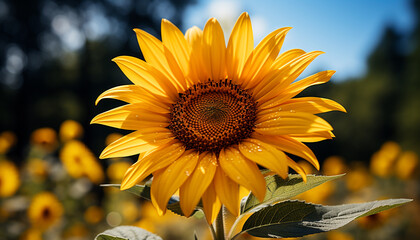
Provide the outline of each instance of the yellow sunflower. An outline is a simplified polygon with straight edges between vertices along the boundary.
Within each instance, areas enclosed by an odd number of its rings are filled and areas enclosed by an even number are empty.
[[[8,160],[1,160],[0,158],[0,198],[13,196],[19,188],[20,184],[20,180],[19,171],[15,164],[12,162]]]
[[[335,71],[323,71],[298,81],[296,79],[309,64],[323,52],[318,51],[308,52],[298,49],[290,50],[278,55],[289,27],[275,30],[262,40],[255,48],[250,18],[247,13],[243,13],[236,22],[226,47],[224,32],[216,19],[211,18],[202,30],[194,26],[184,34],[168,20],[162,19],[162,41],[139,29],[134,29],[145,61],[129,56],[122,56],[112,59],[134,84],[115,87],[98,96],[97,102],[105,98],[117,99],[129,103],[98,115],[91,122],[118,128],[135,131],[115,141],[104,149],[100,158],[111,158],[140,154],[138,161],[127,170],[120,189],[128,189],[152,174],[154,178],[151,188],[152,202],[160,214],[164,213],[169,197],[179,189],[180,203],[183,213],[189,216],[201,198],[208,222],[213,222],[223,203],[236,216],[239,211],[239,184],[248,189],[261,201],[265,195],[265,180],[258,167],[266,167],[286,179],[289,166],[305,178],[305,171],[289,157],[289,153],[305,159],[318,169],[319,164],[314,154],[303,142],[315,142],[333,137],[331,125],[315,114],[334,110],[345,111],[341,105],[331,100],[317,97],[293,98],[309,86],[327,82]]]
[[[61,203],[53,193],[47,192],[43,192],[34,196],[31,202],[27,213],[32,226],[37,227],[41,229],[46,229],[58,223],[62,216],[64,211]]]
[[[104,173],[102,167],[95,156],[85,144],[80,141],[76,140],[70,140],[65,143],[64,147],[60,151],[60,158],[63,164],[69,175],[75,178],[87,177],[91,181],[94,183],[99,183],[103,181],[104,177]]]

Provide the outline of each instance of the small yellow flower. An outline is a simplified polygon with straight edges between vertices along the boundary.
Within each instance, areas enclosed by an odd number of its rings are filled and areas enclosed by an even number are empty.
[[[57,138],[57,134],[55,130],[51,128],[42,128],[35,130],[31,135],[31,143],[36,146],[40,147],[42,149],[47,152],[51,152],[55,150],[57,148],[58,144]]]
[[[27,213],[32,226],[45,230],[59,222],[63,214],[63,207],[62,205],[55,195],[49,192],[43,192],[34,196],[31,202]]]
[[[354,240],[354,238],[351,234],[339,231],[329,231],[331,232],[327,232],[327,240]]]
[[[92,224],[96,224],[100,222],[104,217],[104,212],[102,208],[98,206],[90,206],[85,212],[84,214],[84,218],[86,222]]]
[[[30,158],[27,163],[25,168],[29,175],[37,179],[42,180],[47,176],[48,172],[48,164],[45,160],[38,158]]]
[[[67,240],[82,239],[92,239],[90,238],[89,238],[91,230],[87,229],[86,225],[80,222],[76,222],[69,228],[64,231],[63,236],[63,240],[69,239]]]
[[[329,196],[330,197],[335,191],[336,187],[335,182],[329,181],[318,186],[296,196],[296,199],[302,199],[306,201],[311,203],[322,204],[326,202]]]
[[[345,162],[343,158],[338,156],[332,156],[325,159],[325,160],[322,167],[324,175],[335,175],[342,174],[347,172],[347,167]]]
[[[61,124],[59,132],[60,139],[63,143],[64,142],[75,139],[80,139],[83,135],[83,128],[79,122],[72,120],[66,120]]]
[[[66,143],[60,152],[60,158],[63,164],[69,175],[75,178],[86,177],[90,179],[94,183],[99,183],[103,181],[104,175],[102,167],[96,158],[90,150],[81,142],[77,140],[71,140]]]
[[[223,204],[234,215],[239,214],[239,185],[249,189],[260,200],[264,199],[266,189],[264,178],[258,166],[268,168],[283,178],[288,176],[289,166],[306,179],[305,172],[287,153],[303,158],[319,170],[319,164],[314,154],[304,143],[320,141],[333,138],[331,125],[315,114],[336,110],[346,111],[341,105],[329,99],[314,97],[295,97],[307,87],[328,82],[335,71],[324,71],[300,80],[296,79],[312,61],[323,52],[319,51],[307,52],[299,49],[292,49],[279,55],[280,49],[287,33],[291,28],[287,27],[274,30],[254,48],[254,42],[251,23],[248,13],[243,13],[236,22],[227,44],[221,26],[215,18],[209,19],[203,30],[196,27],[191,28],[184,34],[174,25],[166,19],[162,19],[162,42],[141,29],[134,29],[145,61],[134,57],[122,56],[113,59],[124,73],[135,84],[121,86],[108,90],[98,97],[97,102],[105,98],[113,98],[129,103],[101,114],[92,119],[93,123],[134,131],[108,145],[99,158],[113,158],[140,154],[139,160],[128,169],[121,185],[122,190],[130,188],[152,174],[154,178],[151,188],[151,200],[161,216],[165,211],[169,199],[179,188],[181,209],[186,216],[190,215],[201,199],[208,223],[213,222]]]
[[[397,143],[390,141],[385,143],[384,143],[379,151],[374,154],[373,155],[371,159],[370,168],[370,170],[374,175],[382,177],[386,177],[392,175],[394,169],[394,165],[397,158],[401,151],[400,147]]]
[[[40,229],[31,227],[27,230],[20,236],[19,240],[43,240],[42,233],[42,231]]]
[[[0,197],[8,197],[14,195],[15,193],[18,189],[20,185],[19,171],[13,162],[6,160],[0,160]]]
[[[416,174],[418,170],[419,163],[419,159],[417,154],[415,152],[411,151],[406,151],[408,152],[403,152],[399,158],[396,163],[395,170],[396,176],[401,179],[405,180],[413,178]]]
[[[0,134],[0,154],[4,154],[8,152],[11,147],[16,143],[16,136],[13,132],[9,131],[5,131],[1,133]]]
[[[124,175],[127,170],[131,165],[129,162],[125,161],[117,161],[117,162],[110,163],[112,164],[107,168],[107,174],[108,178],[112,181],[120,181],[123,179]]]
[[[366,167],[361,163],[355,163],[353,168],[347,173],[345,177],[347,189],[348,189],[355,192],[361,190],[365,188],[371,184],[373,180]]]

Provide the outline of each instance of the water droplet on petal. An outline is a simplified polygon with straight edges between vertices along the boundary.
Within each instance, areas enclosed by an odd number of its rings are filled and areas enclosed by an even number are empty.
[[[295,113],[297,111],[293,110],[290,110],[290,113]]]
[[[190,176],[192,174],[188,171],[185,171],[186,176]]]

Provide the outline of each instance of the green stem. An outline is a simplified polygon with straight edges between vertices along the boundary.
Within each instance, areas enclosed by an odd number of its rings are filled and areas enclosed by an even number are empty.
[[[217,217],[215,221],[216,231],[216,236],[215,240],[225,240],[224,225],[223,213],[223,209],[220,209],[220,210]]]

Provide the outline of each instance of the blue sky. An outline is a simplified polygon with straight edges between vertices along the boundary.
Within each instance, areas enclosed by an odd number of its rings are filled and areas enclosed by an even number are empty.
[[[286,38],[282,51],[294,48],[300,48],[306,51],[319,50],[326,52],[315,60],[304,74],[326,69],[337,70],[334,80],[342,80],[363,75],[366,69],[366,61],[367,57],[382,35],[384,28],[388,25],[393,25],[400,33],[409,32],[413,26],[414,16],[411,10],[411,0],[267,0],[263,1],[249,0],[240,1],[236,0],[198,0],[197,4],[191,6],[186,10],[184,26],[184,30],[189,27],[196,25],[202,28],[208,18],[214,17],[218,19],[228,36],[238,16],[245,11],[249,12],[253,26],[255,42],[257,43],[270,32],[278,28],[288,26],[293,27]]]

